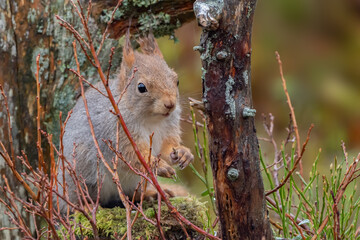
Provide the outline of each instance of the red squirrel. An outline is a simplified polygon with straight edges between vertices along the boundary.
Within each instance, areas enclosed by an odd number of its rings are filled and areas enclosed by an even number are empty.
[[[131,46],[129,36],[126,36],[126,42],[123,48],[123,58],[119,74],[108,82],[115,99],[119,98],[133,73],[135,68],[137,69],[118,105],[125,122],[142,155],[148,157],[150,148],[149,137],[153,132],[152,152],[151,161],[153,163],[160,157],[157,170],[158,176],[171,177],[176,173],[171,165],[177,165],[182,169],[192,162],[194,158],[190,150],[181,144],[181,137],[180,122],[181,108],[179,103],[178,76],[167,64],[152,34],[138,40],[142,52],[135,51]],[[94,144],[84,106],[83,100],[79,98],[76,104],[66,126],[63,139],[64,147],[64,155],[69,162],[76,160],[76,173],[84,178],[92,198],[96,201],[98,180],[97,165],[97,151]],[[109,99],[90,87],[85,94],[96,137],[104,157],[110,164],[115,155],[102,139],[111,140],[114,145],[116,141],[117,117],[109,112],[111,105]],[[120,202],[119,194],[110,174],[100,160],[100,175],[104,176],[100,196],[100,205],[106,207]],[[117,168],[120,182],[125,194],[131,198],[142,177],[133,172],[120,159]],[[127,161],[133,166],[140,167],[141,165],[130,142],[120,126],[119,139],[119,150]],[[65,170],[65,178],[69,200],[75,204],[78,200],[76,193],[76,187],[69,173]],[[61,212],[65,212],[67,208],[66,202],[59,198],[59,204]],[[62,185],[63,171],[59,170],[57,178]],[[105,92],[101,81],[95,87]],[[58,191],[62,194],[62,187],[58,183]],[[73,152],[74,144],[76,145],[74,157]]]

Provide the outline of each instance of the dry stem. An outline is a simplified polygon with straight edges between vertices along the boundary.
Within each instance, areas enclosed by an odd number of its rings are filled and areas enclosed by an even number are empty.
[[[280,74],[284,91],[286,96],[288,105],[291,113],[291,116],[293,123],[294,130],[296,138],[297,150],[297,156],[299,157],[301,153],[300,141],[300,137],[298,129],[298,127],[295,115],[294,109],[292,105],[290,97],[287,89],[286,82],[286,81],[283,74],[282,63],[279,53],[276,51],[275,53],[277,61],[278,61]],[[299,168],[301,176],[303,176],[303,169],[301,159],[300,157],[299,164]]]

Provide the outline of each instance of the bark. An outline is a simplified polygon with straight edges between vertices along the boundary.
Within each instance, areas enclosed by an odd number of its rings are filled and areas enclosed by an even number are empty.
[[[33,166],[37,166],[36,127],[36,86],[35,82],[36,56],[40,54],[41,101],[43,113],[41,119],[43,124],[41,128],[54,135],[54,142],[58,140],[59,128],[59,111],[63,112],[63,121],[67,113],[74,106],[78,93],[78,80],[67,69],[76,67],[71,44],[74,39],[65,29],[60,27],[54,15],[58,15],[68,21],[81,33],[80,21],[72,9],[70,1],[66,0],[35,0],[31,1],[15,0],[0,0],[0,84],[4,87],[9,103],[9,107],[13,129],[10,134],[8,130],[6,111],[2,102],[0,104],[0,139],[10,152],[9,134],[13,135],[15,152],[17,156],[24,150]],[[192,1],[173,1],[165,0],[147,7],[131,5],[128,0],[128,5],[120,8],[124,14],[112,24],[109,32],[112,37],[119,38],[128,25],[129,13],[132,17],[132,31],[140,33],[147,30],[146,26],[157,28],[151,20],[162,12],[167,22],[160,22],[165,28],[157,34],[168,34],[190,18]],[[92,14],[90,19],[92,34],[96,43],[100,43],[102,33],[106,26],[106,14],[110,13],[118,1],[114,0],[101,1],[97,0],[93,2]],[[120,65],[121,53],[121,47],[118,40],[109,39],[105,42],[101,56],[103,69],[107,69],[107,65],[111,47],[116,47],[113,63],[113,72]],[[80,54],[79,59],[82,66],[82,73],[92,83],[97,82],[97,72],[86,60],[84,55]],[[26,197],[25,190],[18,186],[5,165],[4,161],[0,156],[0,172],[8,177],[12,188],[18,195]],[[19,233],[3,231],[0,234],[0,239],[16,239]],[[9,226],[9,221],[3,218],[0,222],[0,227]],[[4,206],[0,204],[0,212],[5,212]],[[4,184],[1,176],[0,185]],[[80,1],[85,5],[88,1]],[[147,23],[144,19],[150,19]],[[141,22],[137,19],[142,17]],[[43,141],[44,146],[48,145]]]
[[[217,207],[221,225],[220,231],[222,239],[271,239],[272,235],[265,208],[265,202],[264,189],[260,171],[258,142],[254,122],[255,111],[252,107],[250,64],[251,60],[251,30],[256,0],[213,0],[207,1],[197,0],[193,7],[199,23],[205,30],[201,37],[200,46],[196,48],[201,52],[201,56],[203,67],[203,99],[206,111],[209,135],[210,156],[213,173]]]

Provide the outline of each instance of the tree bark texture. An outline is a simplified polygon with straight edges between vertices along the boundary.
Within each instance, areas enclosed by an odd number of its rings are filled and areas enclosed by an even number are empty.
[[[36,65],[36,56],[40,54],[40,76],[41,86],[42,124],[41,128],[54,135],[54,142],[58,141],[59,131],[59,111],[63,112],[63,121],[66,117],[66,114],[73,106],[79,93],[78,80],[69,72],[69,68],[77,68],[74,60],[72,46],[73,37],[65,29],[60,27],[55,17],[57,15],[69,22],[82,34],[79,17],[74,12],[69,0],[35,0],[31,1],[15,0],[0,0],[0,83],[3,87],[8,98],[13,131],[8,132],[6,109],[0,96],[0,139],[10,152],[9,134],[13,134],[15,154],[19,155],[24,150],[33,166],[37,166],[36,127],[36,83],[35,79]],[[186,21],[190,20],[192,0],[183,1],[179,0],[173,1],[168,0],[150,3],[154,1],[136,1],[124,0],[122,5],[119,9],[121,17],[116,18],[109,30],[110,37],[119,38],[127,28],[131,13],[132,21],[132,31],[140,33],[149,29],[165,28],[157,34],[167,34],[172,31]],[[114,0],[101,1],[93,0],[93,6],[90,21],[91,29],[96,47],[101,41],[102,33],[106,26],[110,14],[118,1]],[[121,45],[117,39],[107,39],[100,55],[103,69],[107,69],[111,47],[116,47],[113,62],[113,72],[120,65],[121,53]],[[11,177],[11,173],[5,165],[5,161],[0,156],[0,184],[3,185],[2,175],[4,174],[8,177],[10,185],[15,193],[26,198],[25,190],[18,186],[16,180]],[[92,83],[97,82],[97,71],[87,61],[85,55],[79,52],[79,58],[82,69],[82,74]],[[14,232],[1,231],[0,239],[15,239],[20,236]],[[0,228],[11,225],[7,219],[3,218],[0,222]],[[82,0],[82,4],[86,10],[88,0]],[[5,212],[4,206],[0,204],[0,212]],[[149,4],[143,7],[142,2]],[[182,11],[175,12],[176,8]],[[42,145],[47,145],[45,140]],[[152,9],[156,10],[153,14]]]
[[[195,48],[200,50],[203,68],[203,99],[206,111],[209,135],[210,155],[213,173],[217,207],[221,225],[220,231],[222,239],[272,239],[272,234],[266,212],[264,190],[260,169],[259,158],[259,150],[254,121],[255,111],[252,107],[250,72],[251,52],[251,38],[252,24],[256,0],[211,0],[207,1],[197,0],[194,5],[194,10],[199,23],[204,29],[199,46]]]

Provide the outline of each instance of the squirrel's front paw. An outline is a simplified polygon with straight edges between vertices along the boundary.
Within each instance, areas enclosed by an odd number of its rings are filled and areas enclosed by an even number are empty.
[[[147,189],[144,194],[144,200],[151,201],[153,201],[157,199],[158,198],[158,194],[157,190],[153,189]],[[162,188],[168,198],[170,198],[175,197],[175,193],[169,189],[166,188]]]
[[[194,157],[189,148],[182,146],[180,146],[175,149],[176,148],[174,148],[170,155],[170,158],[173,164],[178,164],[181,169],[183,169],[189,165],[194,159]]]
[[[165,161],[161,159],[159,160],[157,167],[157,175],[163,177],[169,178],[173,177],[176,173],[174,169]]]

